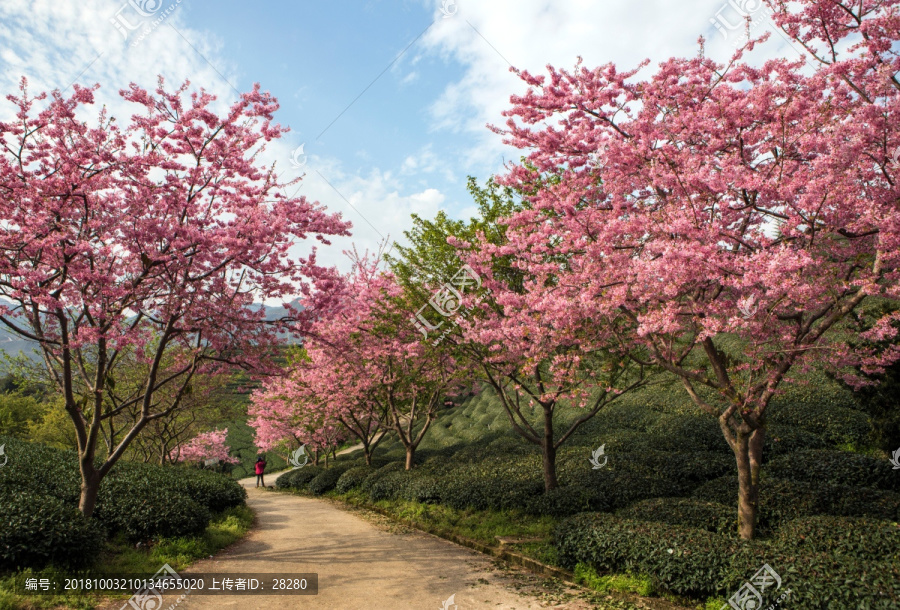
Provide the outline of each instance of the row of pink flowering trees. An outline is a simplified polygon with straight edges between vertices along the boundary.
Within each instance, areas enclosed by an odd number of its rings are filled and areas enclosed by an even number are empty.
[[[415,329],[409,325],[409,303],[392,275],[383,269],[379,258],[354,257],[353,271],[344,278],[339,298],[329,313],[312,323],[302,358],[290,365],[283,377],[270,380],[252,398],[250,425],[256,429],[257,444],[262,448],[292,439],[310,444],[327,427],[339,426],[361,443],[367,464],[387,429],[393,431],[406,450],[406,468],[412,468],[415,453],[448,395],[452,394],[465,382],[466,370],[449,351],[421,342]],[[317,421],[318,425],[306,426],[302,423]]]
[[[404,252],[401,278],[358,266],[341,309],[318,323],[308,369],[294,370],[312,405],[317,400],[333,414],[345,408],[362,409],[371,424],[395,428],[410,454],[431,420],[428,414],[415,440],[410,433],[420,405],[429,413],[439,401],[426,387],[445,392],[454,371],[467,367],[497,391],[515,431],[543,449],[545,488],[555,488],[554,451],[575,429],[554,431],[554,415],[561,400],[582,407],[585,421],[612,399],[644,383],[650,369],[677,377],[698,407],[716,419],[737,463],[739,533],[744,539],[754,536],[768,405],[793,372],[822,362],[841,374],[856,366],[873,373],[900,357],[896,347],[876,352],[849,349],[844,319],[871,298],[900,301],[900,79],[900,0],[880,0],[862,3],[804,0],[791,7],[770,1],[776,23],[807,52],[810,61],[774,59],[754,68],[743,57],[766,42],[753,40],[724,67],[704,57],[667,60],[648,79],[610,65],[566,71],[549,67],[549,77],[520,73],[530,90],[514,99],[506,127],[495,129],[528,155],[497,180],[521,199],[494,223],[420,222],[418,236],[434,247]],[[898,315],[889,312],[859,338],[896,344]],[[475,291],[445,275],[455,259],[477,283]],[[542,412],[542,421],[529,421],[525,405]],[[458,249],[451,254],[434,243],[435,236]],[[436,290],[429,309],[421,309],[429,292]]]

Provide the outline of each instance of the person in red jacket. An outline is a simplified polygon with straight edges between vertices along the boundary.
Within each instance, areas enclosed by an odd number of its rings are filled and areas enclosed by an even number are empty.
[[[264,471],[266,466],[266,462],[262,456],[259,456],[255,464],[255,472],[257,476],[257,482],[256,487],[259,487],[261,483],[263,487],[265,487],[264,480]]]

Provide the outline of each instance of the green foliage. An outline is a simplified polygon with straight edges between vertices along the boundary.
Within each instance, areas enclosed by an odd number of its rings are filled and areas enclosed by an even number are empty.
[[[874,444],[879,448],[885,451],[892,451],[900,446],[900,410],[898,406],[900,402],[900,362],[896,362],[886,370],[884,374],[873,379],[874,385],[862,388],[854,394],[861,408],[871,419],[871,437]]]
[[[5,453],[8,458],[7,464],[0,469],[0,489],[5,495],[13,494],[21,490],[29,490],[56,497],[71,505],[77,505],[80,494],[80,478],[77,454],[73,451],[56,449],[37,443],[31,443],[9,437],[0,437],[0,444],[5,444]]]
[[[233,467],[230,474],[235,480],[255,475],[255,463],[258,456],[262,454],[254,442],[254,430],[247,423],[246,419],[235,419],[224,424],[228,429],[226,443],[230,449],[230,454],[237,458],[241,461]],[[268,451],[264,456],[267,462],[267,472],[277,472],[290,466],[283,458],[273,451]],[[239,398],[246,402],[246,398],[236,394],[235,401]]]
[[[171,487],[161,487],[153,479],[134,473],[126,473],[120,476],[112,477],[102,485],[94,517],[112,533],[121,532],[131,541],[144,541],[159,536],[170,537],[195,535],[205,530],[210,520],[209,509]]]
[[[695,528],[722,534],[733,534],[737,528],[737,516],[735,508],[712,502],[708,502],[687,498],[654,498],[637,502],[626,508],[617,511],[616,515],[623,518],[644,521],[648,521]]]
[[[541,556],[554,556],[567,567],[578,566],[585,582],[614,589],[616,579],[630,578],[661,591],[702,598],[718,595],[716,609],[766,562],[779,571],[793,592],[789,599],[791,608],[892,608],[897,559],[900,549],[894,522],[900,517],[900,494],[885,460],[838,451],[835,447],[863,434],[851,397],[829,380],[789,386],[773,409],[766,440],[760,498],[760,539],[748,544],[737,538],[737,480],[734,459],[714,420],[701,414],[678,387],[659,387],[622,397],[581,428],[558,453],[557,468],[561,487],[544,494],[539,450],[511,432],[497,399],[488,390],[443,413],[418,451],[416,468],[404,472],[402,446],[387,438],[378,451],[382,460],[397,459],[379,468],[354,466],[342,474],[334,489],[355,501],[375,501],[420,524],[442,523],[448,530],[465,534],[458,524],[466,514],[484,524],[496,519],[561,521],[553,546],[540,547]],[[588,459],[597,447],[605,445],[606,466],[595,470]],[[492,544],[491,528],[472,525],[470,535]],[[506,536],[504,527],[492,533]]]
[[[431,475],[426,474],[415,477],[404,486],[400,494],[403,499],[428,504],[440,502],[443,496],[444,485],[442,479]]]
[[[299,468],[295,468],[284,473],[277,478],[275,482],[276,487],[281,488],[305,488],[309,483],[312,480],[321,473],[325,469],[308,463],[307,465]]]
[[[397,460],[388,463],[373,471],[370,474],[360,485],[359,490],[368,493],[375,484],[382,478],[388,475],[405,469],[405,462],[402,460]]]
[[[736,541],[702,530],[659,523],[626,519],[607,514],[585,513],[563,520],[553,534],[562,566],[573,567],[579,563],[588,564],[599,572],[647,574],[654,585],[678,594],[699,596],[711,593],[710,588],[722,579],[736,545]]]
[[[594,574],[606,572],[647,573],[653,585],[672,592],[700,597],[710,595],[731,596],[766,563],[782,578],[782,588],[767,592],[764,608],[789,588],[789,607],[803,610],[853,608],[895,608],[900,597],[900,560],[895,558],[900,546],[895,524],[824,518],[794,521],[775,540],[746,542],[690,528],[627,519],[601,514],[581,514],[563,521],[554,532],[561,563],[570,566],[581,564],[594,570]]]
[[[192,498],[213,512],[219,512],[242,505],[246,498],[246,491],[237,481],[213,472],[198,469],[184,468],[169,484],[175,489]]]
[[[532,497],[528,501],[525,507],[525,511],[530,514],[560,518],[589,510],[608,509],[609,505],[590,490],[575,485],[571,486],[559,487]]]
[[[622,428],[644,432],[663,416],[660,412],[645,408],[637,408],[629,401],[624,400],[630,396],[626,395],[605,407],[598,413],[594,425],[599,429],[613,429]]]
[[[888,460],[858,454],[825,450],[806,450],[779,457],[769,462],[764,469],[765,475],[777,478],[813,482],[825,482],[835,485],[870,487],[886,490],[900,492],[900,479]]]
[[[795,551],[805,555],[818,553],[849,557],[860,560],[881,561],[897,553],[900,548],[900,527],[899,523],[865,518],[858,518],[823,516],[812,516],[792,520],[785,523],[779,528],[773,542],[783,549]]]
[[[209,514],[244,504],[246,492],[239,483],[221,474],[187,467],[160,467],[148,464],[122,462],[102,482],[95,515],[111,532],[124,532],[129,539],[140,540],[156,537],[193,535],[204,530],[209,522]]]
[[[374,470],[371,466],[357,466],[348,469],[340,476],[335,486],[335,490],[339,493],[346,493],[360,486]]]
[[[720,582],[719,590],[732,595],[766,563],[782,578],[782,587],[776,590],[773,585],[766,593],[762,608],[766,608],[788,589],[792,592],[779,606],[799,610],[831,610],[858,609],[885,610],[897,608],[900,603],[900,562],[895,548],[893,557],[887,556],[877,561],[860,560],[850,556],[826,553],[803,553],[763,541],[753,541],[740,544]]]
[[[663,414],[652,424],[647,429],[647,434],[655,439],[654,448],[659,450],[682,451],[725,451],[729,449],[716,420],[706,415],[672,414]]]
[[[20,392],[0,392],[0,435],[27,439],[30,428],[41,421],[46,407],[34,396],[26,395]]]
[[[505,242],[505,225],[498,224],[498,220],[522,208],[511,189],[499,186],[491,180],[482,189],[473,177],[469,177],[467,187],[478,208],[478,216],[467,221],[452,219],[441,210],[433,220],[424,219],[416,214],[412,215],[413,229],[403,232],[410,246],[394,245],[399,256],[385,256],[392,271],[410,295],[423,296],[430,287],[444,281],[458,271],[461,263],[457,249],[446,242],[451,235],[464,241],[475,242],[479,233],[483,233],[488,242],[496,244]],[[495,271],[495,277],[500,278],[506,277],[512,285],[520,281],[520,272],[510,267],[507,260],[500,256]]]
[[[25,567],[40,568],[51,563],[63,567],[76,568],[89,564],[96,558],[104,539],[103,532],[97,523],[86,519],[75,507],[55,497],[27,490],[21,490],[5,496],[0,506],[0,570],[5,571]]]
[[[775,529],[785,522],[801,516],[826,515],[896,520],[900,518],[900,493],[870,488],[768,478],[764,478],[760,484],[759,526],[764,531]],[[698,499],[734,507],[737,490],[737,477],[728,476],[711,481],[694,490],[692,496]]]
[[[475,510],[490,509],[498,510],[528,506],[532,499],[543,493],[543,482],[535,476],[524,478],[520,475],[515,477],[504,476],[494,465],[482,465],[480,473],[478,467],[471,467],[444,479],[445,485],[441,499],[444,504],[457,509],[471,508]]]
[[[332,490],[342,476],[351,466],[350,464],[338,464],[324,470],[308,482],[308,490],[316,495],[320,495]]]
[[[154,465],[120,461],[102,481],[91,523],[102,528],[112,536],[120,534],[133,541],[144,541],[152,538],[192,535],[205,530],[210,518],[210,511],[216,512],[243,505],[246,491],[236,481],[212,472],[184,467]],[[48,506],[60,505],[76,510],[80,494],[80,478],[76,453],[0,436],[0,444],[4,444],[8,462],[0,470],[0,492],[11,498],[28,492],[39,498],[50,498]],[[60,548],[70,548],[60,542]],[[5,543],[0,537],[0,548]]]
[[[39,569],[26,568],[0,580],[0,609],[33,610],[38,609],[74,608],[88,610],[107,605],[108,600],[103,599],[94,591],[76,594],[21,596],[13,594],[13,582],[19,582],[20,589],[26,578],[45,578],[58,582],[76,575],[86,577],[107,577],[111,574],[144,574],[149,576],[157,571],[160,565],[168,564],[177,572],[198,559],[209,557],[240,538],[250,529],[254,518],[253,512],[246,505],[226,510],[214,516],[208,528],[199,536],[168,538],[160,538],[155,545],[137,547],[120,536],[108,541],[99,557],[91,564],[92,556],[85,557],[85,561],[72,566],[49,566]]]
[[[824,449],[828,447],[828,443],[820,436],[814,433],[795,426],[779,424],[768,424],[766,431],[766,437],[763,452],[763,463],[779,456],[790,454],[796,451],[814,449]]]
[[[796,426],[821,436],[825,441],[833,445],[848,443],[857,446],[866,446],[870,433],[870,425],[867,416],[858,410],[851,393],[824,379],[821,384],[814,387],[811,385],[791,386],[788,395],[779,397],[772,403],[768,420],[773,423]]]
[[[366,481],[366,485],[370,500],[374,502],[381,500],[393,499],[399,497],[405,485],[410,479],[410,474],[403,470],[398,469],[387,473],[382,476],[370,476]]]

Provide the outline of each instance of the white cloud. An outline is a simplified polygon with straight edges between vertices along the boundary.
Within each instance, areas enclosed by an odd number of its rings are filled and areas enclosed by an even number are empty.
[[[485,166],[501,172],[500,157],[518,159],[519,154],[502,145],[500,137],[485,128],[486,124],[505,125],[501,111],[509,108],[510,95],[524,92],[523,82],[509,71],[509,65],[535,73],[546,73],[545,66],[551,64],[558,68],[571,69],[581,55],[586,66],[597,66],[612,62],[622,71],[630,70],[647,57],[653,62],[646,68],[645,77],[651,75],[655,64],[672,56],[695,56],[699,48],[696,40],[701,35],[708,39],[705,54],[719,61],[726,61],[733,51],[731,44],[739,35],[732,32],[726,41],[710,21],[726,0],[687,0],[675,3],[662,0],[604,0],[569,0],[562,2],[547,0],[493,0],[489,2],[462,1],[457,3],[459,12],[450,19],[441,19],[441,0],[426,0],[426,5],[432,7],[437,22],[422,39],[429,52],[464,66],[464,77],[448,85],[431,107],[435,128],[470,134],[475,141],[465,157],[469,173],[483,174]],[[774,36],[763,52],[770,56],[778,54],[794,59],[796,55],[785,47],[780,37]],[[743,5],[760,4],[760,0],[744,0]],[[763,31],[754,29],[754,36]]]
[[[236,81],[234,68],[221,59],[217,51],[221,44],[208,33],[193,30],[182,24],[179,5],[183,0],[154,0],[143,4],[149,7],[160,5],[160,11],[140,23],[134,8],[124,0],[83,0],[76,3],[65,3],[52,0],[5,0],[0,7],[0,47],[14,51],[14,58],[7,58],[6,70],[0,77],[0,87],[5,91],[14,91],[21,75],[28,77],[30,90],[35,92],[54,89],[65,90],[73,81],[83,85],[102,84],[97,96],[98,106],[107,103],[113,115],[123,108],[117,92],[133,82],[151,90],[156,84],[157,75],[163,75],[172,87],[189,79],[195,87],[202,87],[219,96],[222,106],[231,103],[237,96],[225,80]],[[144,27],[134,30],[126,40],[112,22],[122,7],[121,16],[130,24],[143,23]],[[162,16],[166,17],[155,26],[150,24]]]
[[[326,205],[331,212],[339,212],[353,224],[352,237],[331,239],[333,246],[326,249],[320,249],[319,264],[335,265],[344,270],[348,269],[347,259],[341,252],[350,249],[354,243],[360,252],[367,250],[374,252],[385,239],[404,243],[403,231],[410,228],[410,214],[414,213],[427,218],[433,217],[445,204],[445,195],[433,187],[408,194],[406,185],[389,171],[373,168],[366,175],[348,174],[343,171],[339,162],[332,159],[312,158],[308,166],[298,194]]]

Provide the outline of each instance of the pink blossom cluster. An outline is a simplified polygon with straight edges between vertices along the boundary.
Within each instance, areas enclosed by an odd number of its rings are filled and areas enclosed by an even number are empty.
[[[174,461],[203,461],[213,459],[233,464],[239,463],[239,459],[229,455],[229,449],[226,443],[228,428],[221,430],[215,430],[199,434],[182,447],[172,452],[171,457]]]

